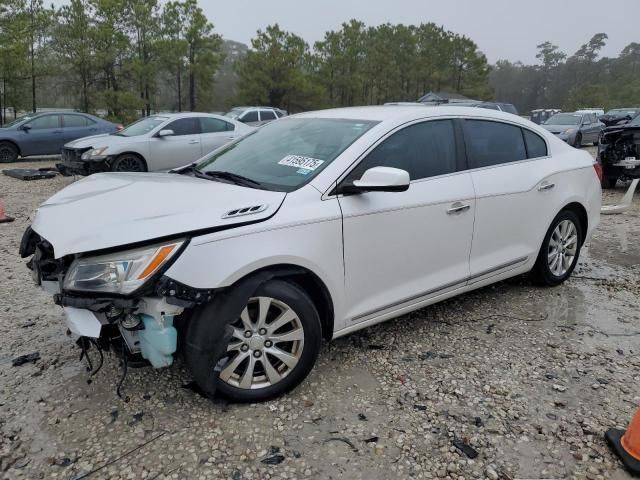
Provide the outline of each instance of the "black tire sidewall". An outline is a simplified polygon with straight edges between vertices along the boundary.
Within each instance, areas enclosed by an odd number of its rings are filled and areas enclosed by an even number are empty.
[[[573,211],[567,210],[563,210],[553,220],[545,236],[536,261],[533,271],[535,280],[542,284],[552,286],[559,285],[568,279],[571,275],[577,264],[581,252],[583,235],[582,228],[579,218]],[[575,257],[571,265],[565,274],[561,276],[557,276],[551,272],[548,263],[548,251],[550,239],[558,224],[565,220],[570,220],[574,225],[577,231],[578,241],[577,249]]]
[[[282,280],[270,280],[260,286],[251,297],[268,296],[283,302],[295,311],[304,329],[304,344],[302,354],[298,363],[294,368],[283,380],[272,386],[255,390],[249,390],[231,386],[218,378],[217,384],[217,392],[229,399],[236,402],[261,402],[279,396],[291,390],[304,380],[313,367],[318,356],[322,340],[322,335],[320,319],[316,308],[307,293],[296,285]],[[201,321],[208,321],[203,317],[191,320]],[[235,319],[226,319],[225,323],[229,323]]]
[[[578,133],[575,138],[574,143],[574,147],[576,148],[580,148],[582,145],[582,134]]]
[[[131,158],[135,159],[141,163],[142,167],[141,172],[145,172],[149,169],[147,169],[146,161],[137,155],[129,154],[124,154],[117,157],[113,162],[111,166],[111,171],[116,172],[130,172],[127,170],[116,170],[121,161],[126,158]],[[135,173],[140,173],[138,172],[132,172]]]
[[[13,152],[13,158],[4,161],[0,159],[0,163],[11,163],[17,161],[19,154],[18,149],[12,144],[8,142],[0,142],[0,149],[4,149],[6,148]]]

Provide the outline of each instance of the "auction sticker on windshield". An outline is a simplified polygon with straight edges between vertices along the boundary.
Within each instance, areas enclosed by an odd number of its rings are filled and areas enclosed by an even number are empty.
[[[310,157],[295,155],[288,155],[278,162],[279,165],[290,166],[298,169],[302,169],[310,171],[314,171],[324,163],[324,160],[315,159]]]

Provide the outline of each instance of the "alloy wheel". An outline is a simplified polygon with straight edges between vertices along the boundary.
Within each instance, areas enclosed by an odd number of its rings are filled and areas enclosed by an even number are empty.
[[[549,240],[548,255],[548,266],[553,275],[560,277],[566,274],[571,267],[577,254],[578,244],[578,232],[576,227],[571,220],[565,219],[560,222],[554,230]]]
[[[143,163],[139,158],[131,156],[124,156],[126,157],[119,158],[113,170],[119,172],[143,172],[145,171]]]
[[[232,386],[244,389],[260,389],[274,385],[290,374],[300,360],[304,346],[304,328],[296,312],[288,305],[274,298],[262,296],[251,298],[238,319],[232,324],[233,334],[227,349],[226,363],[222,367],[219,377],[222,381]]]

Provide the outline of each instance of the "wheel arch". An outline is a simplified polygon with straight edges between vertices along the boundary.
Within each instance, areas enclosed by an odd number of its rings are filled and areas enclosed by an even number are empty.
[[[580,222],[581,232],[581,243],[584,243],[587,235],[589,224],[588,214],[586,209],[581,203],[577,202],[571,202],[566,205],[561,209],[559,213],[563,211],[571,211],[577,215]]]
[[[266,266],[247,274],[235,282],[228,288],[232,289],[236,285],[240,283],[244,283],[253,279],[257,280],[256,288],[261,284],[273,278],[292,282],[305,291],[310,297],[317,309],[320,318],[323,338],[328,341],[332,339],[334,327],[335,317],[334,303],[328,288],[322,279],[316,274],[308,268],[293,264],[273,264],[275,265]]]
[[[19,157],[20,156],[22,156],[22,151],[19,145],[15,140],[11,139],[0,139],[0,143],[7,143],[12,145],[17,149]]]

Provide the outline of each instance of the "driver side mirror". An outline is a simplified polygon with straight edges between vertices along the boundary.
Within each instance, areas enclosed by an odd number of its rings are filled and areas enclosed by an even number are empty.
[[[410,177],[408,172],[404,170],[390,167],[383,167],[374,167],[365,171],[360,180],[355,180],[350,184],[343,185],[340,189],[340,193],[347,194],[355,194],[367,192],[400,192],[408,190],[410,183]]]
[[[174,135],[174,131],[170,129],[163,129],[158,132],[157,136],[161,138],[163,137],[172,136]]]
[[[20,127],[20,128],[26,132],[27,132],[32,129],[32,126],[30,124],[26,124]]]

